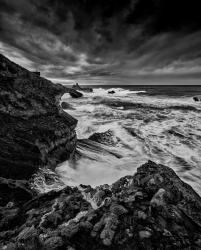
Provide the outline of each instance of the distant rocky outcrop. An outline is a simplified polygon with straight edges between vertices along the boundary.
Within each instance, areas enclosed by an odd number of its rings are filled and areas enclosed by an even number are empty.
[[[112,91],[108,91],[108,94],[114,94],[115,92],[113,89]]]
[[[83,96],[83,94],[77,91],[73,92],[71,92],[69,93],[72,98],[79,98]]]
[[[180,180],[180,179],[171,168],[162,165],[158,165],[150,161],[138,168],[134,176],[125,176],[110,186],[105,184],[95,188],[89,186],[81,185],[75,188],[67,187],[59,191],[52,191],[37,197],[20,207],[11,201],[8,205],[0,208],[0,244],[1,249],[24,250],[51,250],[58,250],[62,249],[75,250],[84,250],[89,249],[96,250],[100,249],[105,250],[109,249],[114,250],[144,250],[155,249],[160,250],[169,249],[173,250],[186,249],[192,249],[199,250],[201,245],[201,197],[187,184]]]
[[[33,174],[37,171],[39,167],[47,166],[54,169],[58,163],[69,158],[76,146],[76,137],[75,128],[78,121],[68,114],[64,112],[60,105],[60,98],[65,93],[77,93],[76,90],[66,88],[60,84],[54,84],[50,81],[37,75],[32,73],[16,64],[12,62],[2,55],[0,55],[0,119],[1,123],[0,130],[0,177],[19,180],[30,179]]]
[[[78,83],[77,83],[71,87],[73,88],[73,89],[85,92],[89,92],[87,93],[92,92],[93,92],[93,89],[88,87],[80,87]]]
[[[197,102],[201,101],[201,99],[198,97],[193,97],[193,100]]]

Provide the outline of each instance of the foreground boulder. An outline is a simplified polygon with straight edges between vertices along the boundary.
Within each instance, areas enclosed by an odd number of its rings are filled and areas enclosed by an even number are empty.
[[[32,73],[7,59],[7,58],[0,54],[0,118],[1,122],[0,131],[0,177],[18,180],[30,179],[35,172],[41,167],[47,166],[54,169],[58,163],[67,159],[73,154],[76,146],[76,137],[75,128],[78,121],[63,111],[60,105],[60,98],[65,93],[76,93],[76,90],[68,89],[59,84],[54,84],[50,81]]]
[[[189,185],[180,180],[180,179],[171,168],[162,165],[158,165],[150,161],[138,168],[134,176],[127,176],[122,178],[110,186],[108,185],[102,185],[94,189],[89,186],[81,185],[75,188],[67,187],[57,192],[53,191],[39,196],[33,199],[22,207],[2,207],[0,211],[0,216],[1,220],[0,227],[0,239],[2,249],[22,250],[33,249],[35,250],[40,249],[67,249],[84,250],[88,249],[97,250],[101,249],[122,250],[131,250],[135,249],[144,250],[155,249],[159,250],[170,249],[192,249],[199,250],[201,245],[201,198]],[[20,218],[13,223],[13,217]]]
[[[94,91],[92,90],[94,89],[87,87],[80,87],[78,83],[77,83],[71,87],[73,88],[73,89],[85,92],[89,93]]]

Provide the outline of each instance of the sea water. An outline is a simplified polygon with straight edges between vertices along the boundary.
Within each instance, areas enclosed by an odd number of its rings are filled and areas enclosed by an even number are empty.
[[[133,175],[138,167],[149,160],[171,167],[178,175],[181,179],[189,184],[201,195],[201,102],[195,102],[192,96],[201,95],[201,86],[94,86],[92,93],[84,93],[82,98],[75,99],[66,94],[60,100],[71,104],[72,109],[64,110],[78,120],[76,131],[78,139],[86,139],[94,133],[102,133],[110,130],[112,134],[114,145],[101,145],[103,150],[99,150],[98,144],[87,147],[85,143],[78,142],[77,150],[80,156],[77,160],[74,166],[67,161],[59,165],[56,170],[60,180],[63,184],[73,186],[81,184],[90,185],[94,187],[101,184],[111,184],[126,175]],[[116,91],[113,95],[107,93],[112,90]],[[107,154],[108,150],[115,154]]]

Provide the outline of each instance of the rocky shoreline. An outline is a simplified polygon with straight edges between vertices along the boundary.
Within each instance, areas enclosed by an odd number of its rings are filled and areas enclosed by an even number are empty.
[[[125,176],[110,186],[106,184],[94,188],[87,186],[71,187],[67,186],[62,190],[39,194],[29,185],[34,174],[41,168],[47,168],[54,170],[58,163],[73,158],[77,143],[77,139],[75,131],[77,120],[62,110],[71,106],[60,104],[60,98],[64,93],[68,93],[73,97],[81,97],[82,95],[74,89],[68,89],[61,85],[54,84],[47,80],[30,72],[0,55],[0,117],[1,121],[0,132],[0,250],[84,250],[88,249],[97,250],[111,249],[120,250],[176,249],[195,250],[201,249],[201,198],[192,188],[178,177],[171,168],[151,162],[151,161],[139,167],[134,176]],[[99,143],[113,143],[111,131],[101,134],[95,133],[88,141]],[[84,140],[78,143],[84,144]]]
[[[13,203],[9,203],[7,206],[0,209],[1,218],[0,235],[0,239],[2,242],[2,249],[18,249],[22,250],[33,249],[58,249],[79,250],[92,249],[96,250],[103,249],[123,249],[127,250],[136,249],[200,249],[201,243],[201,199],[190,186],[180,180],[171,168],[162,165],[158,165],[150,161],[141,166],[133,176],[127,176],[122,178],[110,186],[104,185],[94,188],[82,185],[72,188],[67,186],[63,190],[50,192],[36,197],[20,207]]]
[[[34,192],[30,190],[29,183],[33,175],[37,172],[39,168],[47,167],[54,170],[58,163],[70,158],[76,147],[76,141],[77,141],[75,129],[77,120],[62,110],[60,103],[60,98],[65,93],[80,95],[76,90],[66,88],[59,84],[54,84],[46,79],[34,74],[12,62],[2,55],[0,55],[0,118],[1,122],[0,131],[0,190],[0,206],[4,206],[9,200],[19,203],[29,200],[34,196]],[[28,187],[25,190],[24,186]]]

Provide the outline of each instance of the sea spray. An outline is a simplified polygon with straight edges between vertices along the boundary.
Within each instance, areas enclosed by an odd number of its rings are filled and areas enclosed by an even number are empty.
[[[96,88],[93,93],[85,93],[83,97],[79,99],[74,99],[65,94],[62,98],[62,101],[70,103],[75,110],[65,110],[79,121],[76,130],[78,140],[74,163],[64,162],[57,167],[56,171],[58,179],[55,178],[55,185],[42,181],[46,178],[38,179],[38,188],[41,192],[53,189],[58,189],[63,187],[63,185],[78,186],[81,184],[90,185],[93,187],[103,184],[111,184],[121,177],[128,175],[133,175],[138,167],[149,159],[161,164],[167,165],[173,168],[182,179],[188,183],[199,193],[201,193],[201,186],[200,182],[201,174],[201,132],[200,128],[201,120],[201,108],[200,104],[195,103],[191,97],[178,95],[173,97],[169,95],[151,95],[147,92],[136,91],[120,88],[112,88],[116,93],[110,96],[105,88]],[[101,144],[94,141],[86,140],[95,133],[105,133],[110,130],[111,140],[115,143],[104,142]]]

